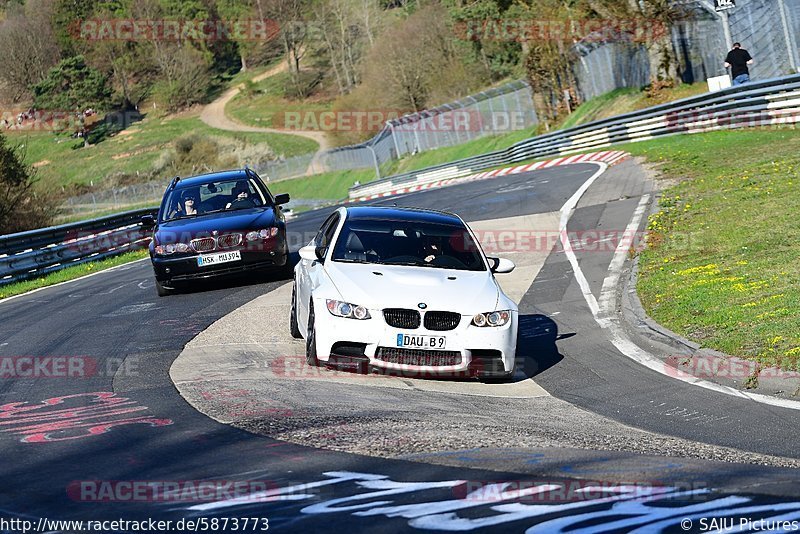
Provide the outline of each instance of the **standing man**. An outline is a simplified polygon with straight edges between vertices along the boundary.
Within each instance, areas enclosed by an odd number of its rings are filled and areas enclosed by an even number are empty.
[[[724,64],[726,68],[731,67],[731,72],[732,84],[735,86],[750,82],[748,65],[752,64],[753,60],[748,51],[742,48],[740,43],[737,42],[733,44],[733,49],[728,52]]]

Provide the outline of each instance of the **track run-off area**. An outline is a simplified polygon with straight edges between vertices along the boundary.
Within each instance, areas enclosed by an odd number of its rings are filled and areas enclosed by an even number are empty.
[[[174,529],[189,530],[185,521],[207,522],[207,530],[236,531],[245,518],[267,518],[270,530],[308,532],[494,531],[501,532],[706,532],[712,517],[752,532],[763,522],[800,520],[800,452],[794,440],[800,413],[793,401],[671,375],[665,361],[682,355],[679,350],[643,335],[620,318],[631,248],[658,196],[657,185],[635,161],[627,159],[613,165],[586,162],[491,177],[372,201],[377,204],[444,209],[459,214],[473,227],[489,255],[511,258],[518,268],[497,278],[508,295],[519,303],[520,319],[516,374],[509,384],[351,373],[305,366],[303,342],[290,338],[288,324],[292,280],[277,277],[213,282],[162,299],[156,296],[150,262],[142,261],[0,302],[0,358],[60,359],[75,372],[6,373],[0,381],[0,445],[4,459],[0,515],[65,533],[80,530],[54,526],[42,520],[164,520]],[[287,224],[293,250],[306,243],[333,208],[300,214]],[[128,524],[115,531],[135,531]]]

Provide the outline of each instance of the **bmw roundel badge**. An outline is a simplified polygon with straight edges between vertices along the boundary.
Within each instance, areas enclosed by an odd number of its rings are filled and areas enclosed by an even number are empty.
[[[419,303],[418,306],[418,308],[423,309],[423,310],[427,308],[427,304],[423,303]]]

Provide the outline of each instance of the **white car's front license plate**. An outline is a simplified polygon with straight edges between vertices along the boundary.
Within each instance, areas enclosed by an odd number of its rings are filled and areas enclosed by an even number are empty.
[[[446,336],[440,336],[415,335],[398,333],[396,337],[396,346],[403,348],[432,349],[436,349],[440,350],[446,348]]]
[[[240,251],[232,251],[228,252],[204,255],[198,256],[197,263],[199,267],[203,267],[213,265],[241,260],[241,255]]]

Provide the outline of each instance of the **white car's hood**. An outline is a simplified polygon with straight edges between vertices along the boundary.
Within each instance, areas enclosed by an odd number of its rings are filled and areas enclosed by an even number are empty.
[[[325,266],[327,273],[345,301],[375,310],[387,308],[402,308],[417,309],[418,303],[425,303],[429,310],[450,311],[468,315],[495,310],[499,297],[499,288],[490,271],[470,271],[408,266],[395,266],[372,264],[358,264],[329,261]]]

